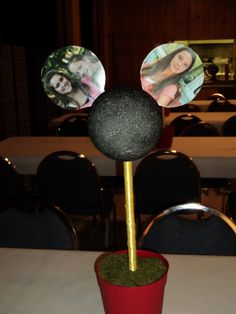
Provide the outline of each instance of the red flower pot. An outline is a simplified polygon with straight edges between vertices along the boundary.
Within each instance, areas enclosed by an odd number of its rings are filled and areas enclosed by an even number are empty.
[[[96,260],[95,265],[95,270],[102,297],[104,308],[106,314],[161,314],[164,296],[164,292],[169,266],[168,262],[162,255],[149,251],[142,250],[138,250],[137,253],[138,256],[149,257],[155,257],[161,259],[167,267],[167,269],[163,276],[158,280],[148,285],[131,287],[121,286],[115,285],[104,279],[100,277],[99,270],[99,264],[104,256],[101,256]],[[114,254],[127,254],[127,251],[117,251],[119,252],[114,252]]]

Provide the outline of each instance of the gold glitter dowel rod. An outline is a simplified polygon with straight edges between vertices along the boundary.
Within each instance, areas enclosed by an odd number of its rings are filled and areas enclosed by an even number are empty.
[[[134,272],[137,268],[136,244],[136,230],[135,223],[134,210],[133,183],[132,162],[130,161],[125,161],[124,164],[124,174],[125,196],[125,203],[126,215],[127,237],[128,254],[129,262],[129,269]]]

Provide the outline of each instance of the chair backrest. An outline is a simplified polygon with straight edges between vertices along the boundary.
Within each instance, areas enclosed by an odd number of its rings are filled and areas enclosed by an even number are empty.
[[[37,180],[39,191],[39,196],[42,203],[58,205],[59,206],[68,213],[81,213],[93,214],[97,213],[101,210],[100,179],[97,173],[96,168],[92,162],[83,155],[70,151],[56,151],[46,156],[39,165],[37,171]]]
[[[151,220],[145,229],[139,241],[139,248],[151,250],[161,253],[172,254],[192,254],[215,255],[236,255],[236,225],[228,217],[218,210],[205,206],[199,203],[185,203],[169,208],[152,218]],[[194,213],[200,213],[198,212],[204,213],[203,218],[199,219],[188,218]]]
[[[78,249],[79,245],[77,236],[75,230],[72,226],[64,213],[59,208],[51,207],[40,211],[28,212],[16,209],[17,208],[8,208],[0,213],[0,246],[5,247],[31,248],[44,249]]]
[[[88,136],[87,118],[80,115],[74,115],[65,119],[61,124],[58,129],[58,135],[63,136]]]
[[[222,99],[216,98],[218,99],[213,100],[209,105],[207,109],[208,112],[235,112],[236,110],[236,106],[228,101],[227,99]]]
[[[199,136],[219,136],[221,135],[219,130],[213,125],[207,122],[202,121],[197,123],[196,123],[189,126],[184,129],[180,134],[180,136]]]
[[[200,173],[191,158],[180,152],[172,150],[162,150],[150,154],[139,163],[134,174],[134,184],[135,206],[137,213],[152,214],[159,212],[167,207],[185,202],[195,201],[199,202],[201,199],[201,186]]]
[[[183,114],[175,118],[171,121],[171,125],[174,126],[174,134],[175,136],[179,136],[184,129],[190,125],[194,124],[201,121],[202,120],[198,117],[190,113],[185,113],[187,114]]]
[[[223,94],[219,93],[214,93],[210,95],[207,99],[214,100],[226,100],[226,98]]]
[[[9,203],[10,204],[18,199],[23,196],[23,190],[24,192],[23,184],[18,173],[17,172],[14,165],[8,159],[1,156],[0,157],[0,206],[2,203],[4,208],[7,203]]]
[[[222,127],[221,132],[223,136],[236,136],[236,115],[233,115],[224,122]]]

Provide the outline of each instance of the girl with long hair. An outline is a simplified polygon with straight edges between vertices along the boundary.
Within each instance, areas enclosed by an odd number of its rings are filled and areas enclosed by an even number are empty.
[[[50,98],[55,98],[55,102],[61,107],[65,109],[69,109],[74,110],[86,108],[91,106],[93,102],[102,92],[90,81],[88,77],[84,77],[79,80],[70,77],[64,73],[53,70],[49,70],[43,78],[43,82],[45,90],[47,94]]]
[[[179,98],[181,94],[179,82],[186,74],[192,67],[196,59],[196,55],[194,51],[190,48],[185,46],[177,49],[172,52],[163,58],[158,60],[154,62],[144,64],[141,69],[141,80],[142,88],[152,96],[154,97],[159,105],[165,107],[174,107],[180,105]]]

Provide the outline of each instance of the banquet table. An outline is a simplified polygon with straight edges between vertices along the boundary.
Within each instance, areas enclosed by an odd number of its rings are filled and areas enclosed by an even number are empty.
[[[214,100],[210,99],[202,100],[195,100],[195,99],[191,101],[191,104],[194,104],[200,107],[201,109],[201,111],[206,112],[210,103]],[[236,99],[228,99],[228,101],[232,104],[236,105]]]
[[[53,129],[58,128],[63,121],[68,118],[79,115],[84,118],[86,118],[88,115],[88,113],[83,113],[85,112],[76,111],[78,112],[70,112],[55,118],[51,120],[50,120],[48,125],[49,129]]]
[[[57,117],[50,120],[48,124],[49,129],[53,129],[58,128],[61,123],[67,118],[72,116],[80,114],[82,116],[87,116],[87,113],[82,112],[81,114],[78,110],[78,112],[75,112],[67,113],[63,115]],[[190,103],[198,105],[201,109],[202,112],[207,112],[207,109],[212,100],[194,100]],[[236,106],[236,100],[234,99],[229,99],[230,103],[235,104]],[[171,115],[173,113],[172,111]],[[180,112],[179,114],[181,114]],[[183,115],[183,112],[182,113]],[[231,113],[232,115],[232,112]]]
[[[235,112],[194,112],[190,114],[198,117],[203,121],[209,123],[213,125],[221,132],[222,127],[225,121],[232,116],[236,114]],[[185,114],[184,112],[170,112],[170,114],[166,117],[165,118],[165,125],[170,125],[173,120],[179,116]]]
[[[171,149],[179,151],[191,157],[197,166],[200,172],[201,177],[218,178],[227,178],[236,179],[236,137],[226,137],[218,136],[216,137],[173,137]]]
[[[57,136],[49,137],[48,136],[42,137],[35,137],[27,136],[25,137],[12,137],[0,142],[0,155],[7,157],[13,162],[19,174],[28,175],[36,174],[37,168],[40,162],[46,155],[59,150],[70,150],[86,155],[97,167],[101,176],[111,176],[116,175],[116,163],[111,159],[105,156],[95,148],[89,137],[61,137]]]
[[[87,314],[95,313],[100,314],[104,313],[101,297],[94,270],[94,263],[96,259],[103,252],[81,251],[70,251],[27,249],[0,248],[0,313],[9,314],[41,314],[45,313],[56,314],[68,314],[72,313]],[[164,255],[170,264],[165,292],[163,308],[163,314],[234,314],[236,310],[235,292],[236,286],[236,256],[216,256],[173,255]]]
[[[122,163],[109,158],[105,156],[99,151],[96,148],[89,137],[34,137],[28,136],[20,137],[11,137],[0,142],[0,155],[7,157],[13,162],[19,174],[26,175],[32,175],[36,174],[38,163],[48,154],[57,150],[71,150],[85,155],[93,162],[97,168],[99,175],[104,176],[123,176]],[[191,157],[197,166],[202,177],[221,178],[236,178],[236,137],[220,137],[174,137],[171,148],[186,154]],[[141,160],[141,159],[133,161],[133,173]]]
[[[80,114],[81,113],[75,112],[71,112],[73,113],[67,113],[52,119],[52,120],[49,121],[48,126],[49,130],[53,130],[57,129],[64,120],[70,117]],[[209,105],[211,101],[207,100],[207,101],[199,101],[191,102],[199,105],[202,111],[203,111],[206,113],[208,105]],[[169,116],[166,117],[166,119],[165,126],[166,124],[167,126],[172,119],[172,115],[174,118],[175,114],[177,115],[184,114],[184,112],[179,112],[177,113],[171,112]],[[83,117],[87,115],[87,114],[82,113],[82,115]],[[200,104],[198,103],[200,102]]]

